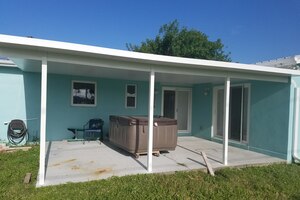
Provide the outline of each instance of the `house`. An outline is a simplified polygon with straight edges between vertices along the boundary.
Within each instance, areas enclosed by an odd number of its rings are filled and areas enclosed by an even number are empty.
[[[294,55],[296,56],[292,56],[280,58],[274,60],[264,61],[256,63],[258,65],[268,66],[273,67],[283,68],[290,69],[300,69],[300,55]]]
[[[0,66],[0,111],[0,140],[6,140],[7,126],[3,123],[17,118],[26,120],[31,140],[33,136],[40,138],[40,168],[39,175],[40,183],[43,184],[45,168],[45,141],[69,139],[74,135],[66,129],[73,126],[82,125],[89,119],[99,117],[104,120],[104,133],[108,134],[109,115],[148,115],[150,125],[154,115],[161,115],[178,119],[178,135],[190,135],[222,143],[224,147],[223,156],[223,163],[227,166],[228,148],[227,144],[285,159],[289,162],[299,154],[299,96],[300,78],[300,71],[296,70],[271,67],[267,67],[259,64],[255,65],[174,57],[140,53],[62,42],[5,35],[0,35],[0,55],[8,58],[14,62],[6,61]],[[148,151],[148,171],[152,171],[152,126],[149,126]]]

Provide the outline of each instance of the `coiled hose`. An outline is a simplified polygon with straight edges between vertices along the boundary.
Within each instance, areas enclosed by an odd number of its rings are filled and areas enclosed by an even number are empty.
[[[18,145],[19,144],[25,140],[26,143],[27,141],[29,136],[28,131],[25,124],[22,120],[16,119],[10,122],[8,126],[7,137],[10,143],[14,145]]]

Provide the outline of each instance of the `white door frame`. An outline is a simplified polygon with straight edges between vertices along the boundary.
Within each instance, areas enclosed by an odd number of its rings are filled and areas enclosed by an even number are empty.
[[[162,94],[161,111],[161,115],[163,115],[164,107],[164,91],[168,90],[175,91],[175,119],[177,119],[177,111],[176,113],[177,107],[177,103],[176,92],[179,91],[185,91],[189,92],[188,107],[187,126],[187,130],[178,130],[178,133],[191,133],[191,129],[192,113],[192,88],[178,87],[162,87]]]
[[[212,118],[212,119],[211,138],[223,138],[217,135],[216,136],[217,116],[217,91],[220,89],[224,89],[224,87],[222,84],[221,86],[217,86],[213,87],[213,95]],[[249,136],[250,118],[250,107],[251,101],[250,103],[251,95],[251,87],[250,83],[246,83],[244,84],[232,84],[230,88],[233,87],[240,86],[248,88],[249,92],[248,93],[248,103],[247,107],[248,111],[247,116],[247,136],[246,141],[243,141],[242,139],[242,135],[240,135],[240,141],[228,139],[234,143],[238,143],[247,144],[249,141]],[[243,120],[242,118],[241,122],[242,124],[242,120]]]

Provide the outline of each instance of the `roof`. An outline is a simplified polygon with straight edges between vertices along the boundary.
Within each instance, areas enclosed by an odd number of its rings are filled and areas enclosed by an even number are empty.
[[[127,69],[141,71],[148,71],[153,70],[157,72],[166,73],[197,75],[204,75],[220,77],[224,77],[229,76],[239,78],[251,77],[247,79],[265,80],[267,78],[272,76],[276,79],[281,79],[281,77],[288,77],[292,75],[300,75],[300,71],[296,70],[268,67],[261,65],[217,61],[187,58],[159,55],[135,52],[79,44],[55,41],[33,38],[5,35],[0,34],[0,54],[8,57],[15,61],[14,57],[23,59],[21,62],[24,66],[28,63],[32,64],[32,60],[40,60],[44,57],[47,57],[48,62],[62,62],[79,64],[83,67],[88,66],[92,66],[121,69]],[[26,66],[22,69],[26,71]],[[20,67],[18,63],[16,64]]]
[[[257,65],[261,65],[265,66],[281,68],[290,69],[295,69],[299,70],[300,68],[300,55],[293,55],[295,56],[284,57],[272,60],[266,61],[264,61],[256,63]]]
[[[1,56],[0,57],[0,66],[11,67],[16,67],[15,63],[13,61],[8,58]]]

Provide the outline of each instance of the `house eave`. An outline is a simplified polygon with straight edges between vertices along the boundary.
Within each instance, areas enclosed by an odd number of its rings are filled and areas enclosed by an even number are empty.
[[[202,59],[196,59],[168,56],[158,55],[127,51],[79,44],[47,40],[14,36],[0,34],[0,54],[6,56],[19,57],[24,56],[24,58],[29,58],[35,60],[40,60],[45,56],[49,58],[49,59],[58,60],[58,56],[62,61],[65,57],[77,57],[94,58],[94,60],[105,59],[116,62],[131,63],[147,66],[145,71],[150,71],[151,67],[159,66],[174,67],[183,70],[187,69],[202,70],[208,70],[212,72],[217,71],[225,73],[247,73],[264,75],[269,76],[273,76],[288,77],[292,75],[300,75],[300,71],[288,69],[274,68],[258,65],[227,62],[206,60]],[[137,68],[133,68],[134,70],[138,70]],[[16,55],[15,52],[19,52]]]

